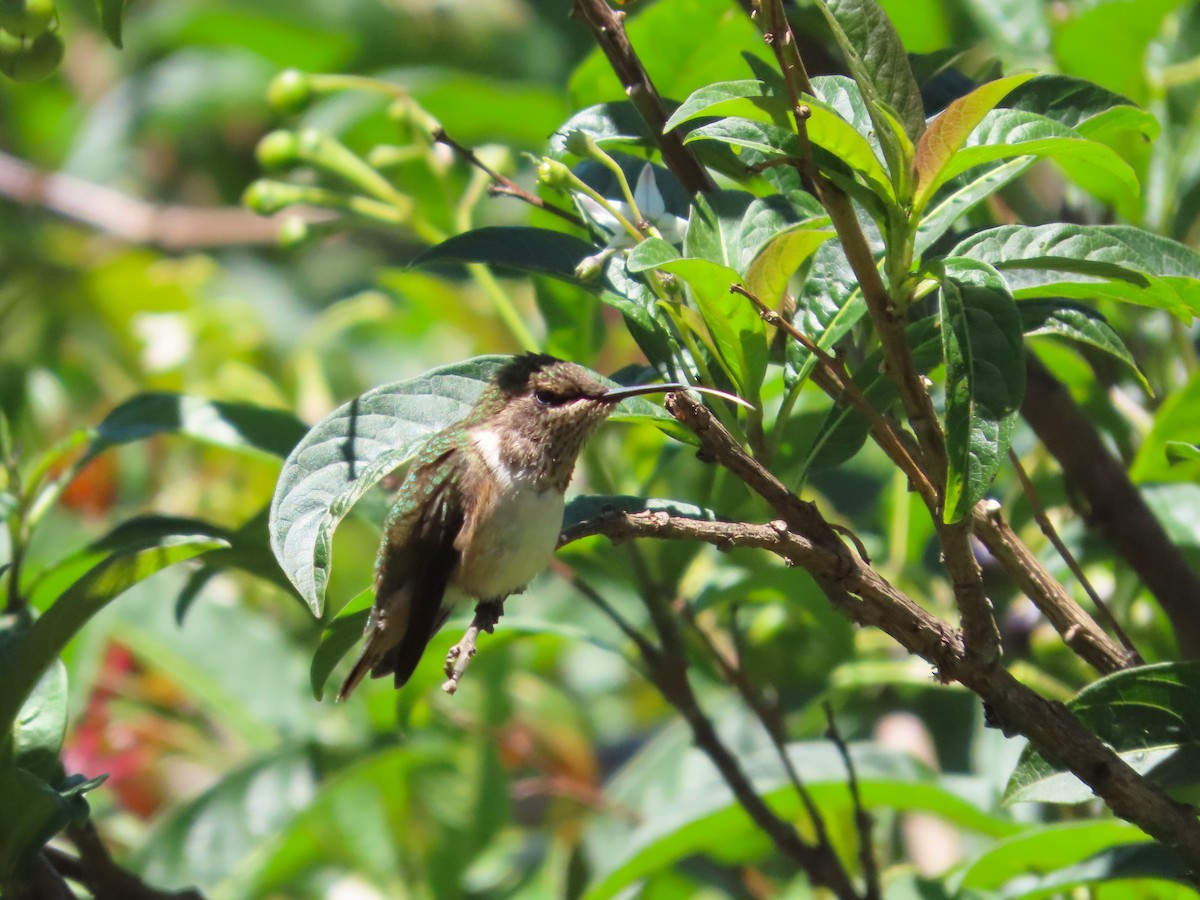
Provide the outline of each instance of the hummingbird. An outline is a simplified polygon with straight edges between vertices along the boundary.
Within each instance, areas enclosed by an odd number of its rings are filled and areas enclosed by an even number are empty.
[[[374,678],[392,675],[397,689],[410,679],[427,645],[459,601],[469,598],[498,604],[523,588],[548,565],[556,547],[564,509],[564,495],[584,443],[624,398],[691,388],[675,383],[609,388],[582,366],[543,354],[524,354],[501,366],[466,417],[431,436],[417,453],[399,488],[398,499],[387,521],[376,564],[374,604],[367,621],[364,647],[337,695],[344,701],[368,673]]]

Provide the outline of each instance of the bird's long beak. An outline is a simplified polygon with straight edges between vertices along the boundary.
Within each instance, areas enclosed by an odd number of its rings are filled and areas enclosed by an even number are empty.
[[[656,393],[666,393],[674,391],[693,391],[713,395],[749,408],[755,408],[750,404],[741,398],[726,392],[714,389],[679,383],[663,383],[661,384],[628,386],[610,389],[598,399],[603,401],[616,403],[627,398]]]

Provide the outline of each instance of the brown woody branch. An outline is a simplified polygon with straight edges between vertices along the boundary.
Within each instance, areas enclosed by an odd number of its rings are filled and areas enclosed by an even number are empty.
[[[265,218],[241,207],[202,208],[177,205],[157,205],[69,175],[41,170],[8,154],[0,153],[0,196],[27,206],[39,207],[130,243],[155,246],[171,251],[251,244],[267,244],[276,242],[279,229],[278,217]]]
[[[907,418],[920,442],[925,477],[937,488],[937,501],[929,507],[943,552],[944,562],[956,598],[968,647],[986,662],[998,661],[1001,652],[999,632],[970,543],[969,519],[947,524],[943,519],[944,490],[948,469],[945,442],[928,389],[916,369],[904,329],[904,317],[895,313],[900,299],[906,307],[908,297],[892,297],[879,270],[850,198],[820,172],[807,151],[807,110],[800,95],[813,92],[781,0],[762,0],[764,13],[759,21],[780,65],[789,94],[796,130],[805,149],[803,167],[829,217],[860,287],[883,352],[886,373],[896,385]]]
[[[706,542],[725,548],[744,546],[766,549],[793,565],[802,565],[826,591],[831,601],[858,624],[878,627],[911,652],[931,662],[942,680],[959,682],[985,700],[992,720],[1007,733],[1022,733],[1048,761],[1075,774],[1117,814],[1178,853],[1200,884],[1200,825],[1193,807],[1174,801],[1146,781],[1076,719],[1064,705],[1049,701],[1015,679],[1004,667],[968,652],[959,633],[888,583],[866,563],[809,536],[783,520],[764,525],[699,521],[651,513],[606,515],[572,529],[567,539],[603,533],[616,540],[644,537]],[[703,450],[712,459],[736,461],[732,471],[752,471],[743,452],[721,428],[697,427]],[[668,395],[668,407],[682,422],[702,425],[708,411],[684,394]],[[771,480],[747,482],[752,489],[775,491]],[[776,508],[789,504],[764,496]]]
[[[714,190],[715,185],[704,166],[676,132],[664,133],[667,116],[662,100],[631,44],[623,25],[624,13],[613,10],[605,0],[574,0],[574,13],[584,21],[607,58],[629,98],[658,144],[665,164],[689,194]]]

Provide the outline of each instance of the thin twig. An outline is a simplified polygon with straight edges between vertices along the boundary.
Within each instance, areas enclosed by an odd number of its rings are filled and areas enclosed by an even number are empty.
[[[758,686],[748,677],[738,660],[732,660],[700,625],[690,604],[683,599],[679,605],[685,621],[700,640],[727,682],[732,686],[758,719],[767,734],[791,784],[804,806],[811,821],[817,845],[832,853],[833,849],[821,814],[795,767],[787,750],[782,712],[776,704],[770,703]]]
[[[816,358],[826,377],[817,379],[817,383],[836,402],[851,406],[868,421],[872,436],[885,452],[904,472],[913,488],[919,493],[928,505],[937,503],[936,491],[919,464],[890,423],[880,414],[860,390],[841,360],[827,352],[762,300],[739,284],[732,284],[729,290],[748,298],[764,322],[783,331],[799,343]]]
[[[1010,447],[1008,454],[1040,530],[1050,541],[1127,652],[1131,665],[1143,665],[1144,660],[1105,602],[1101,599],[1072,553],[1062,540],[1049,518],[1032,483],[1017,454]]]
[[[461,144],[448,135],[444,128],[439,127],[432,132],[432,138],[435,142],[445,144],[466,162],[488,175],[494,181],[488,188],[488,193],[494,196],[499,195],[510,196],[562,219],[580,228],[587,227],[582,219],[569,211],[548,203],[536,195],[526,190],[502,174],[497,172],[480,159],[473,150]]]
[[[863,896],[863,900],[878,900],[882,897],[879,867],[874,850],[873,837],[873,819],[864,806],[855,767],[848,747],[837,726],[831,704],[827,700],[821,704],[827,720],[826,737],[834,744],[842,758],[847,772],[849,789],[854,809],[855,824],[859,840],[859,857],[866,885],[866,891]]]
[[[1131,664],[1126,651],[1102,629],[1088,613],[1077,603],[1064,586],[1047,571],[1041,562],[1004,519],[999,504],[985,499],[977,504],[972,514],[973,533],[1062,637],[1068,647],[1103,675],[1126,668]]]
[[[442,686],[443,691],[451,695],[455,694],[462,676],[476,653],[476,642],[480,632],[493,633],[496,625],[503,613],[503,600],[483,600],[477,604],[473,618],[460,641],[453,646],[447,654],[444,669],[447,679]]]

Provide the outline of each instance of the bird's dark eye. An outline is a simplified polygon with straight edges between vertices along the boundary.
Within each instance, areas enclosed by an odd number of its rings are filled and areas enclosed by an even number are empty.
[[[539,405],[548,406],[555,406],[560,405],[565,402],[565,398],[549,390],[536,390],[533,395],[535,400]]]

